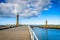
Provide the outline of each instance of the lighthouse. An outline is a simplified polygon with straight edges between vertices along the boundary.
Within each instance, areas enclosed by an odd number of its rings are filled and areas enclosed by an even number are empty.
[[[46,19],[46,28],[48,24],[47,25],[48,21]]]
[[[16,15],[16,27],[20,26],[19,25],[19,16],[18,9],[17,11],[18,5],[16,3],[14,6],[15,10],[14,8],[13,13],[17,14]]]
[[[16,17],[16,27],[20,26],[19,25],[19,14],[17,14]]]
[[[47,25],[47,19],[46,21],[46,27]]]

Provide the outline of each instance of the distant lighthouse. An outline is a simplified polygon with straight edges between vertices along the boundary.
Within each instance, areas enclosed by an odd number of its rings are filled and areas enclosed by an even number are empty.
[[[46,26],[47,24],[47,19],[46,21]]]
[[[16,27],[20,26],[19,25],[19,14],[17,14],[16,17]]]
[[[48,24],[47,25],[48,21],[46,19],[46,28]]]

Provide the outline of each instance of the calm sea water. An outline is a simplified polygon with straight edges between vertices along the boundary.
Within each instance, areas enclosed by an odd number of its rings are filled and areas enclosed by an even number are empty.
[[[60,29],[50,29],[40,28],[34,27],[33,30],[37,36],[39,40],[60,40]],[[46,33],[46,29],[47,31],[47,36]]]

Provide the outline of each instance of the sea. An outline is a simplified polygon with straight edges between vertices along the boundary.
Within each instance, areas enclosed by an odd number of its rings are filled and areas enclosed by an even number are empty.
[[[49,29],[43,28],[33,27],[33,31],[34,31],[38,39],[39,40],[60,40],[60,29]]]

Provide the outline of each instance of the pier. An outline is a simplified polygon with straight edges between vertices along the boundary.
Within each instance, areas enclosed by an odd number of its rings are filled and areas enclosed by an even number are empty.
[[[19,27],[11,28],[4,30],[0,30],[0,40],[34,40],[36,37],[36,40],[38,40],[38,38],[37,37],[33,31],[30,27],[31,26],[21,26]]]

